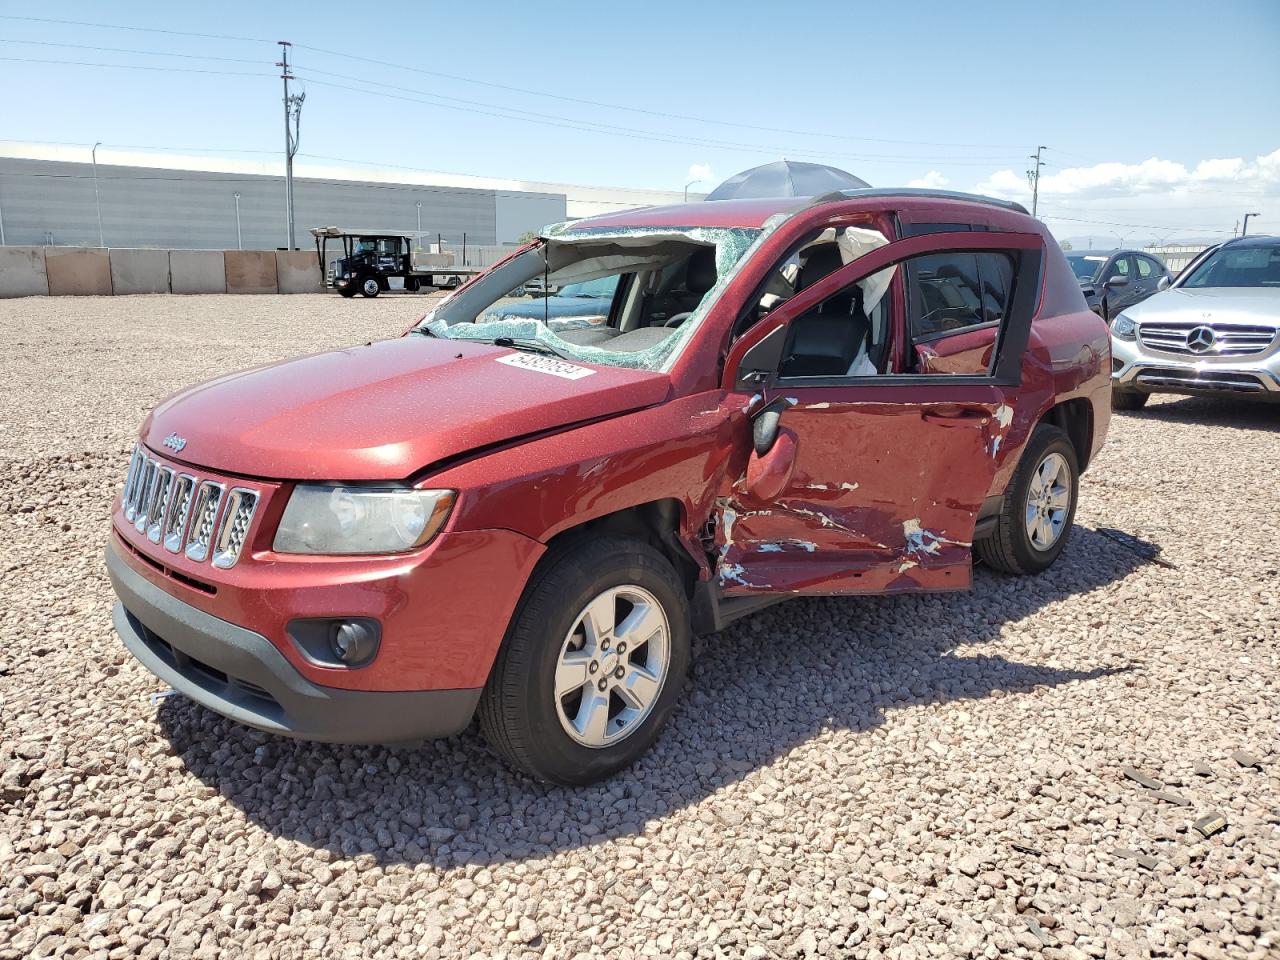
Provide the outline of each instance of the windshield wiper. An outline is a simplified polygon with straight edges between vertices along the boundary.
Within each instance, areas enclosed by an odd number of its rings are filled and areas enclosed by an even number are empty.
[[[503,336],[495,338],[491,341],[494,345],[550,355],[569,361],[576,361],[577,358],[541,340]]]

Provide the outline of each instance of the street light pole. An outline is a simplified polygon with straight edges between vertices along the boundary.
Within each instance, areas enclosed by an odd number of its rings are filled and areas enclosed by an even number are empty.
[[[422,231],[421,220],[421,213],[422,203],[420,200],[416,202],[417,226],[417,234],[415,237],[415,248],[420,247],[420,239]]]
[[[103,144],[96,142],[91,151],[91,159],[93,170],[93,176],[98,229],[99,235],[99,247],[104,247],[103,231],[98,178],[96,164],[96,149]]]
[[[1241,234],[1241,236],[1247,235],[1248,222],[1251,217],[1259,217],[1260,213],[1255,212],[1251,213],[1246,213],[1244,216]]]
[[[685,184],[684,189],[684,202],[688,203],[688,193],[689,187],[696,183],[702,182],[701,179],[694,179]]]
[[[241,227],[240,202],[241,195],[238,191],[233,193],[235,204],[237,236],[237,249],[243,250]]]

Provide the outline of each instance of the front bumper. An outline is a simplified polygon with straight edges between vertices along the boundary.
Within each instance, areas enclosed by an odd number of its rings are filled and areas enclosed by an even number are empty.
[[[118,598],[112,619],[128,650],[156,676],[187,697],[216,712],[259,730],[310,740],[343,743],[388,743],[449,736],[465,729],[473,714],[482,688],[417,691],[359,691],[323,686],[306,679],[266,637],[201,611],[162,590],[127,564],[114,541],[106,547],[107,570]]]
[[[1226,396],[1280,402],[1280,357],[1273,350],[1255,357],[1227,357],[1192,361],[1183,356],[1162,353],[1145,348],[1140,342],[1123,340],[1112,336],[1112,386],[1117,389],[1149,393],[1167,393],[1219,397]]]

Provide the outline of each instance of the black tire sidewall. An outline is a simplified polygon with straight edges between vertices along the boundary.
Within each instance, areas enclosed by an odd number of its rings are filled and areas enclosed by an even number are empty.
[[[1004,518],[1015,557],[1020,568],[1028,573],[1039,573],[1051,566],[1065,548],[1070,536],[1077,508],[1079,488],[1079,465],[1075,449],[1066,434],[1057,427],[1042,424],[1035,432],[1029,442],[1016,472]],[[1063,530],[1057,541],[1047,550],[1042,551],[1034,547],[1026,530],[1025,513],[1028,492],[1032,479],[1040,465],[1050,453],[1059,453],[1066,460],[1071,476],[1071,494],[1068,512]]]
[[[688,599],[675,571],[666,558],[645,543],[618,538],[583,541],[538,570],[518,610],[485,694],[502,699],[504,732],[516,762],[534,777],[566,785],[579,785],[599,781],[630,765],[652,746],[679,698],[688,666],[690,643]],[[562,728],[554,702],[553,679],[562,643],[584,607],[605,589],[630,583],[648,590],[663,607],[669,627],[669,659],[667,673],[656,705],[634,733],[615,745],[592,749],[575,742]]]
[[[1112,387],[1112,409],[1122,411],[1134,411],[1142,409],[1145,405],[1150,395],[1145,392]]]

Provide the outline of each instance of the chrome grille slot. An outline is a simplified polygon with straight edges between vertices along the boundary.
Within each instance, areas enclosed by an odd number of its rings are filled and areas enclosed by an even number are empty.
[[[152,510],[150,514],[146,533],[149,540],[154,543],[160,543],[163,528],[171,502],[172,489],[175,472],[171,467],[161,467],[158,472]]]
[[[163,542],[166,549],[173,553],[178,553],[181,549],[184,536],[193,501],[196,481],[194,477],[188,474],[178,474],[173,482],[172,507],[165,521],[163,529]]]
[[[186,557],[197,562],[203,561],[208,557],[218,514],[225,492],[225,485],[211,481],[204,481],[200,486],[196,497],[186,549]]]
[[[144,464],[138,497],[135,507],[135,529],[141,533],[145,530],[154,498],[156,477],[158,472],[158,461],[148,458]]]
[[[1218,322],[1210,323],[1176,322],[1156,323],[1147,322],[1138,324],[1138,336],[1144,346],[1163,352],[1204,357],[1227,356],[1248,356],[1266,351],[1276,339],[1277,330],[1271,326],[1234,324]],[[1193,349],[1190,343],[1192,333],[1205,327],[1212,332],[1212,343],[1205,349]]]
[[[133,500],[142,465],[145,459],[139,447],[135,446],[131,455],[124,488],[121,501],[127,523],[134,520]]]
[[[1245,393],[1257,393],[1267,389],[1259,378],[1246,372],[1223,371],[1189,368],[1147,368],[1137,372],[1136,381],[1141,384],[1211,390],[1227,390]]]
[[[225,569],[232,567],[237,562],[247,539],[248,532],[258,501],[258,495],[253,491],[240,487],[235,487],[230,491],[216,541],[212,565]]]

